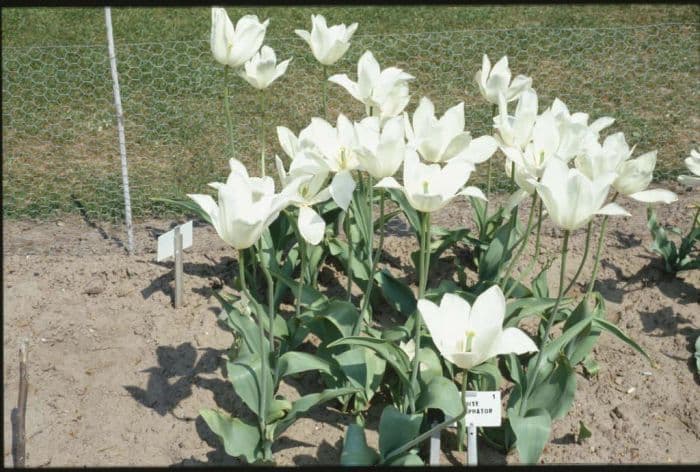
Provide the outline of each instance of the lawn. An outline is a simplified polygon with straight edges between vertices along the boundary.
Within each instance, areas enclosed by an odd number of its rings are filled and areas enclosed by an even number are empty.
[[[256,8],[227,8],[232,19],[249,12],[271,20],[267,40],[281,59],[294,57],[287,73],[267,91],[264,127],[268,151],[280,153],[273,129],[282,124],[296,132],[320,113],[321,70],[293,29],[310,27],[310,14],[323,13],[330,23],[359,21],[360,26],[347,55],[328,72],[355,75],[356,61],[365,50],[372,50],[382,66],[397,65],[415,76],[409,108],[411,112],[422,95],[431,97],[439,113],[461,100],[466,101],[467,127],[476,136],[488,132],[491,110],[481,99],[473,79],[485,52],[494,60],[507,53],[513,72],[532,76],[542,109],[558,96],[574,111],[587,111],[593,119],[606,114],[618,120],[611,131],[623,131],[638,152],[659,149],[658,178],[672,178],[682,170],[682,160],[700,140],[698,27],[700,8],[691,6],[635,5],[594,6],[394,7]],[[93,219],[119,219],[122,215],[121,177],[102,9],[72,8],[2,10],[3,146],[3,216],[8,217],[46,217],[66,211],[81,211]],[[203,190],[207,182],[224,178],[227,164],[225,124],[222,112],[223,72],[209,52],[210,11],[205,8],[116,8],[112,12],[123,103],[134,215],[138,218],[163,214],[164,208],[150,200],[154,197],[176,197]],[[260,126],[259,95],[239,78],[229,81],[236,124],[238,157],[248,163],[258,160]],[[364,110],[338,86],[329,83],[329,120],[341,112],[359,120]],[[482,185],[485,176],[477,172],[471,180]]]

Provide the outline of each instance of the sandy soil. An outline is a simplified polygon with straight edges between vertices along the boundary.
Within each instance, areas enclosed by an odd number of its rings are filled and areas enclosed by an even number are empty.
[[[235,255],[207,225],[195,225],[194,246],[185,253],[185,307],[172,309],[172,262],[155,263],[156,237],[177,222],[157,220],[136,225],[137,255],[127,257],[122,246],[123,227],[85,221],[73,215],[53,222],[3,221],[3,299],[4,465],[11,465],[12,428],[10,415],[17,402],[19,339],[29,339],[29,395],[27,416],[27,466],[96,466],[234,464],[197,414],[200,408],[218,407],[235,413],[241,405],[222,373],[222,353],[230,346],[232,335],[217,324],[218,303],[212,294],[235,274]],[[602,371],[590,379],[578,367],[576,401],[568,416],[556,422],[541,461],[548,463],[633,463],[700,462],[700,404],[697,400],[700,380],[691,361],[694,341],[700,333],[700,271],[682,273],[675,278],[662,272],[659,258],[648,250],[652,240],[645,226],[644,205],[624,202],[634,217],[611,219],[597,287],[607,299],[608,316],[643,346],[658,366],[653,369],[639,354],[605,333],[594,351]],[[344,431],[350,419],[326,403],[293,425],[276,445],[275,456],[279,465],[338,464]],[[414,239],[405,236],[397,219],[385,244],[394,270],[412,280],[409,253],[417,248]],[[666,185],[681,194],[679,203],[658,208],[659,221],[688,228],[691,216],[686,206],[698,196],[670,183]],[[470,225],[471,209],[463,202],[440,213],[434,222],[450,227]],[[293,397],[320,388],[314,375],[283,385],[283,393]],[[480,463],[517,463],[517,452],[505,456],[480,442]],[[543,260],[554,256],[560,244],[560,233],[545,223]],[[452,452],[455,434],[448,432],[444,437],[443,464],[465,462],[464,453]],[[582,252],[585,233],[574,234],[568,275],[573,275]],[[577,443],[579,421],[585,422],[593,437]],[[454,275],[437,266],[430,284]],[[376,429],[380,408],[372,408],[368,426]],[[367,440],[376,447],[377,434],[370,430]],[[586,280],[591,270],[589,262],[581,280]],[[556,261],[550,274],[558,271]]]

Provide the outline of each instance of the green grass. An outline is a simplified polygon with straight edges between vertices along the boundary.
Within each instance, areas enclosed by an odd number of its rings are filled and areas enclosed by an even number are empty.
[[[543,108],[558,96],[574,111],[587,111],[593,119],[606,114],[618,120],[611,131],[622,131],[639,152],[659,148],[658,178],[670,178],[682,171],[682,160],[699,141],[698,91],[700,87],[698,40],[699,7],[689,6],[637,5],[589,6],[501,6],[265,8],[226,8],[232,20],[247,12],[271,19],[266,42],[276,50],[279,58],[294,57],[287,73],[268,90],[265,128],[268,153],[281,153],[273,129],[282,124],[296,132],[319,114],[321,70],[293,29],[309,29],[311,13],[323,13],[330,23],[359,21],[360,25],[347,55],[328,72],[356,75],[356,61],[365,50],[372,50],[382,66],[396,65],[416,76],[408,109],[412,112],[421,96],[430,96],[440,113],[461,100],[466,101],[467,127],[475,137],[489,131],[490,106],[482,100],[472,79],[485,52],[494,60],[507,53],[513,72],[532,76]],[[96,219],[121,218],[120,167],[102,8],[2,9],[3,147],[3,216],[8,217],[44,217],[77,209],[76,200]],[[163,207],[152,202],[151,197],[171,197],[205,191],[207,182],[224,179],[227,170],[222,71],[209,52],[210,9],[206,8],[118,8],[112,10],[126,132],[133,211],[137,218],[163,214]],[[239,157],[256,170],[259,153],[258,95],[243,81],[234,77],[230,83]],[[329,83],[329,119],[341,112],[357,120],[364,110],[340,87]],[[485,170],[479,169],[471,179],[478,184],[484,182]]]

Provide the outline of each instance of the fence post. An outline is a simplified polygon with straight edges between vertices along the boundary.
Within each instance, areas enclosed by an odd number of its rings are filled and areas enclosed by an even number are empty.
[[[124,124],[124,120],[120,94],[116,61],[116,56],[113,37],[111,15],[111,11],[110,7],[105,7],[105,17],[109,56],[113,85],[114,101],[117,118],[118,134],[121,164],[125,211],[125,215],[127,231],[127,248],[129,255],[133,255],[134,249],[133,228],[131,210],[131,206],[125,141]]]

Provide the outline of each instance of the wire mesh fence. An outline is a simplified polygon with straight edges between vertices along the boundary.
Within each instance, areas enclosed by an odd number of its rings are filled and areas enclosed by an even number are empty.
[[[421,96],[431,97],[439,113],[464,100],[467,126],[474,137],[490,132],[491,106],[480,97],[474,78],[484,52],[494,61],[507,54],[513,73],[531,75],[542,108],[559,96],[573,111],[585,111],[594,119],[605,114],[617,119],[610,131],[623,131],[631,145],[636,143],[638,152],[659,149],[656,179],[672,178],[683,171],[682,160],[700,140],[698,97],[700,86],[700,60],[698,24],[671,24],[608,28],[535,28],[444,31],[354,36],[350,50],[328,73],[346,73],[354,80],[357,60],[364,51],[371,50],[382,67],[399,66],[414,76],[408,110],[413,111]],[[2,52],[3,134],[3,217],[46,218],[66,212],[79,212],[93,220],[121,220],[124,214],[116,123],[106,42],[84,45],[4,47]],[[133,215],[137,219],[163,215],[172,210],[151,199],[155,197],[182,198],[187,193],[202,193],[207,182],[224,179],[227,172],[227,139],[223,105],[224,83],[223,68],[211,56],[208,40],[142,42],[116,28],[114,34],[124,113]],[[262,120],[259,93],[238,77],[229,76],[228,84],[239,158],[256,169],[260,150],[261,123],[268,152],[268,171],[274,175],[273,156],[281,153],[274,128],[281,124],[297,132],[308,124],[312,116],[320,116],[322,70],[300,37],[269,37],[265,42],[275,49],[278,59],[293,58],[287,73],[267,89]],[[341,112],[353,119],[360,119],[365,109],[339,86],[328,83],[330,122]],[[485,182],[484,169],[472,175],[476,184]]]

